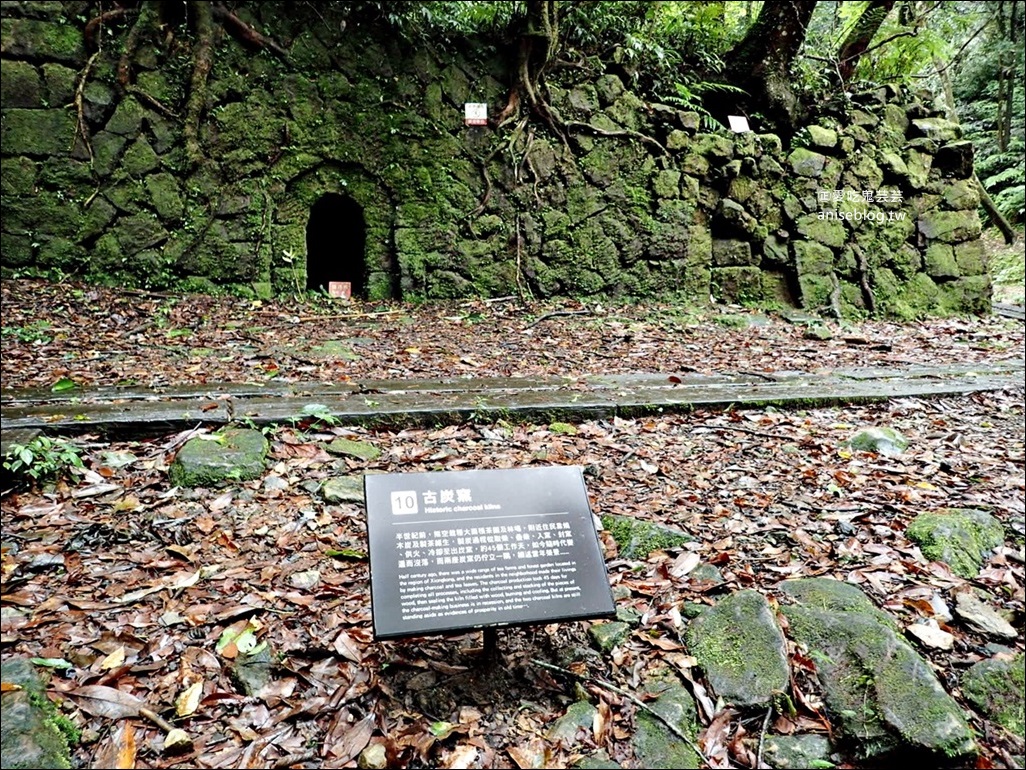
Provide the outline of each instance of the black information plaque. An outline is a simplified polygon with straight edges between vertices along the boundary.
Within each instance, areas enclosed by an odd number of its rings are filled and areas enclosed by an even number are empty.
[[[365,483],[370,559],[372,611],[375,638],[383,639],[499,626],[614,616],[615,609],[581,469],[570,465],[502,470],[484,470],[366,475]]]

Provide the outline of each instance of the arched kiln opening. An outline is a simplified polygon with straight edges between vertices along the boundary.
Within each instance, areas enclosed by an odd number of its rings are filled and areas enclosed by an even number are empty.
[[[329,282],[347,282],[351,284],[352,297],[366,298],[367,273],[366,256],[366,223],[362,207],[349,197],[335,193],[327,193],[320,197],[312,207],[306,230],[307,258],[307,290],[328,290]]]

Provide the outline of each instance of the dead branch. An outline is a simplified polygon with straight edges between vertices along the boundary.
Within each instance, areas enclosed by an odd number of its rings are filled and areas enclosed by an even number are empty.
[[[763,765],[762,758],[763,756],[764,742],[769,722],[772,712],[772,708],[767,710],[762,723],[758,745],[756,760],[756,767],[760,769]]]

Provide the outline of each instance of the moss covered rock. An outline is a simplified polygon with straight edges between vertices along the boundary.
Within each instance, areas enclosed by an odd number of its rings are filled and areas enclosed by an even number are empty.
[[[377,459],[381,454],[381,450],[369,443],[340,437],[332,440],[324,447],[328,452],[338,455],[345,455],[371,461]]]
[[[611,621],[594,624],[587,630],[597,648],[604,653],[608,653],[625,640],[630,632],[630,627],[627,622],[619,621]]]
[[[917,226],[920,233],[928,240],[937,240],[947,243],[959,243],[979,238],[981,231],[981,225],[978,212],[974,210],[966,211],[951,211],[935,210],[924,213],[919,219]]]
[[[746,590],[732,594],[704,612],[688,626],[687,639],[690,650],[704,670],[715,694],[731,705],[742,707],[764,706],[772,702],[775,693],[785,691],[790,680],[784,638],[775,620],[774,614],[765,597],[756,591]]]
[[[907,537],[918,544],[924,556],[931,560],[940,561],[950,566],[953,572],[965,578],[974,578],[992,551],[1004,542],[1004,528],[998,520],[983,511],[970,509],[947,509],[942,511],[921,513],[906,528]]]
[[[804,148],[796,148],[788,157],[788,162],[793,172],[798,175],[806,177],[817,178],[822,175],[827,159],[824,155]]]
[[[702,767],[701,758],[657,717],[645,711],[638,711],[635,718],[636,728],[631,740],[638,766],[658,770],[683,770]],[[698,733],[697,714],[692,696],[684,687],[667,677],[666,679],[652,681],[645,684],[646,705],[694,742]]]
[[[190,439],[179,451],[168,471],[172,481],[177,485],[192,487],[210,485],[228,481],[242,481],[259,477],[265,471],[265,459],[268,449],[268,442],[260,431],[249,429],[227,429],[218,434]]]
[[[1021,738],[1026,737],[1026,712],[1023,707],[1026,690],[1026,657],[1020,653],[1009,659],[991,659],[976,663],[963,674],[961,683],[963,691],[974,707],[987,717]]]
[[[815,663],[833,725],[859,756],[870,758],[897,752],[920,752],[927,756],[964,761],[978,752],[973,735],[958,704],[946,693],[930,667],[895,631],[893,624],[857,587],[827,578],[786,581],[779,586],[782,593],[797,603],[781,608],[788,620],[790,635],[807,649]]]
[[[693,539],[690,535],[678,529],[664,525],[623,516],[609,514],[601,517],[603,527],[611,533],[619,548],[619,555],[625,559],[645,559],[654,550],[679,547]]]
[[[767,735],[765,741],[764,759],[769,766],[781,770],[798,770],[810,768],[827,768],[834,765],[830,760],[832,748],[829,738],[824,735],[812,734],[802,735]]]
[[[0,722],[0,741],[4,770],[41,770],[72,768],[69,741],[70,725],[59,717],[54,706],[45,695],[43,685],[30,661],[25,658],[13,658],[2,661],[2,679],[4,684],[18,685],[22,689],[2,692],[2,718]]]
[[[888,427],[871,427],[859,431],[847,440],[846,444],[853,449],[860,451],[872,452],[888,456],[896,456],[902,453],[908,446],[908,441],[895,429]]]
[[[16,155],[36,157],[69,155],[75,138],[75,119],[72,112],[62,109],[9,109],[5,107],[3,111],[3,121],[0,127],[0,150],[5,156]]]

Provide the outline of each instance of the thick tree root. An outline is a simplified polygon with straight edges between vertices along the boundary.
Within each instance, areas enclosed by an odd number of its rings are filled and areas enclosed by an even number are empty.
[[[284,62],[288,60],[288,53],[283,47],[273,40],[263,35],[226,8],[221,2],[213,3],[213,18],[220,22],[229,34],[249,49],[254,50],[260,50],[267,49]],[[208,5],[204,1],[196,5]]]
[[[627,137],[636,139],[657,148],[663,155],[667,155],[668,151],[662,144],[653,138],[643,133],[627,129],[619,130],[608,130],[597,127],[588,123],[573,121],[569,121],[565,123],[567,128],[578,128],[583,129],[600,136],[611,137]]]
[[[207,81],[212,65],[213,31],[213,12],[210,4],[205,2],[194,3],[197,42],[193,54],[193,70],[191,78],[183,133],[185,138],[186,156],[190,168],[194,168],[200,164],[204,158],[199,139],[199,127],[207,96]]]

